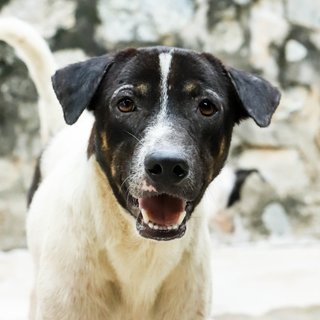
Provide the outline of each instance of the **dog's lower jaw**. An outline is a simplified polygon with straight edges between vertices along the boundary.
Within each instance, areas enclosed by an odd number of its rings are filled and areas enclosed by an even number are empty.
[[[145,223],[143,218],[140,214],[136,221],[136,228],[141,236],[145,238],[154,240],[159,241],[168,241],[176,239],[183,237],[187,229],[186,222],[184,221],[179,225],[171,226],[167,227],[165,226],[161,226],[153,225],[152,221],[147,224]]]

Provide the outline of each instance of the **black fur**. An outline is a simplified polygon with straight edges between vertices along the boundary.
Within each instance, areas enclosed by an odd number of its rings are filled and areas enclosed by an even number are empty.
[[[73,64],[59,70],[53,75],[52,80],[53,87],[59,101],[63,109],[64,117],[67,124],[71,124],[75,123],[85,108],[89,106],[92,99],[105,73],[112,63],[113,55],[105,55],[93,58],[86,61]]]
[[[270,124],[271,118],[279,103],[281,95],[280,92],[267,81],[258,76],[247,73],[247,72],[232,68],[229,68],[228,71],[236,91],[244,109],[251,118],[261,127],[265,127]]]

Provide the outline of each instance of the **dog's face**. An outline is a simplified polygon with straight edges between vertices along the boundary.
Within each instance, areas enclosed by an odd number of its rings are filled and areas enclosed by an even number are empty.
[[[95,124],[91,134],[88,151],[89,156],[94,155],[104,172],[118,201],[136,220],[136,227],[141,236],[157,240],[169,240],[183,236],[186,230],[187,223],[209,184],[220,171],[227,156],[234,124],[247,117],[252,117],[260,127],[268,125],[280,98],[279,92],[267,82],[262,79],[238,70],[224,67],[219,60],[210,55],[174,48],[156,47],[154,48],[130,49],[114,54],[91,59],[60,70],[53,76],[53,84],[58,98],[63,108],[66,121],[70,124],[74,123],[85,108],[93,111],[95,116]]]

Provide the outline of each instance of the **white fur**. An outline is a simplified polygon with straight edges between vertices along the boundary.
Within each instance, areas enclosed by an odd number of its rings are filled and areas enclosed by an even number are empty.
[[[39,96],[38,106],[40,119],[41,131],[41,139],[44,146],[48,142],[50,137],[54,135],[58,130],[64,126],[62,110],[57,100],[51,85],[51,77],[56,69],[54,60],[49,48],[45,41],[41,37],[30,25],[14,18],[0,18],[0,40],[6,41],[9,44],[15,49],[17,53],[25,63],[34,82]]]
[[[168,92],[169,86],[168,82],[174,50],[169,51],[171,52],[165,53],[161,53],[159,56],[159,63],[161,76],[160,99],[160,109],[156,119],[148,128],[148,133],[145,138],[146,144],[148,144],[152,147],[159,144],[160,141],[164,141],[164,139],[168,139],[168,137],[172,131],[172,126],[169,119],[167,114],[168,112],[167,108],[168,100]]]
[[[27,217],[27,228],[28,244],[35,264],[35,283],[29,319],[42,320],[98,320],[102,319],[123,320],[143,319],[148,320],[190,320],[205,319],[209,314],[211,295],[209,254],[210,250],[210,242],[206,219],[196,210],[188,224],[186,233],[183,238],[165,242],[159,242],[145,239],[138,235],[135,226],[135,219],[122,209],[116,200],[106,178],[93,155],[87,160],[87,146],[93,123],[93,117],[85,112],[74,126],[67,127],[54,137],[42,155],[41,165],[42,181],[34,196]],[[49,74],[53,70],[44,68],[50,51],[39,44],[39,39],[35,38],[35,46],[32,42],[23,23],[10,35],[8,28],[5,34],[8,42],[18,39],[18,32],[21,32],[20,45],[18,40],[15,44],[26,55],[27,67],[34,68],[33,79],[43,79],[43,99],[53,106],[56,102],[49,87]],[[41,121],[48,121],[52,111],[48,109],[49,117],[41,116]],[[48,132],[50,127],[46,122]]]
[[[86,148],[92,124],[92,117],[85,115],[75,125],[64,130],[55,138],[44,153],[41,169],[45,174],[43,181],[35,195],[28,214],[28,242],[36,267],[35,301],[32,319],[59,319],[63,320],[98,319],[130,320],[135,319],[191,319],[206,319],[199,312],[209,315],[210,295],[210,266],[207,257],[210,250],[210,242],[206,222],[198,211],[194,213],[194,218],[188,223],[186,235],[181,239],[165,242],[158,242],[145,239],[138,235],[135,226],[135,219],[123,210],[116,201],[105,176],[93,156],[88,160],[86,154]]]
[[[170,69],[171,67],[172,55],[174,51],[173,50],[167,53],[161,53],[159,56],[159,60],[161,76],[161,106],[160,115],[164,115],[166,114],[168,99],[168,81]]]

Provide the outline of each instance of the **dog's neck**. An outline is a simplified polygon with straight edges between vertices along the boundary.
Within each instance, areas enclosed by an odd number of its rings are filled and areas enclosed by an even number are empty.
[[[91,204],[93,218],[95,221],[98,237],[100,236],[102,241],[106,241],[112,239],[117,239],[117,241],[122,241],[121,237],[135,237],[134,222],[133,218],[119,205],[112,191],[112,189],[105,174],[98,163],[94,154],[88,159],[89,170],[87,181],[88,185],[87,189],[89,193],[89,200]],[[120,228],[123,232],[119,232]]]

